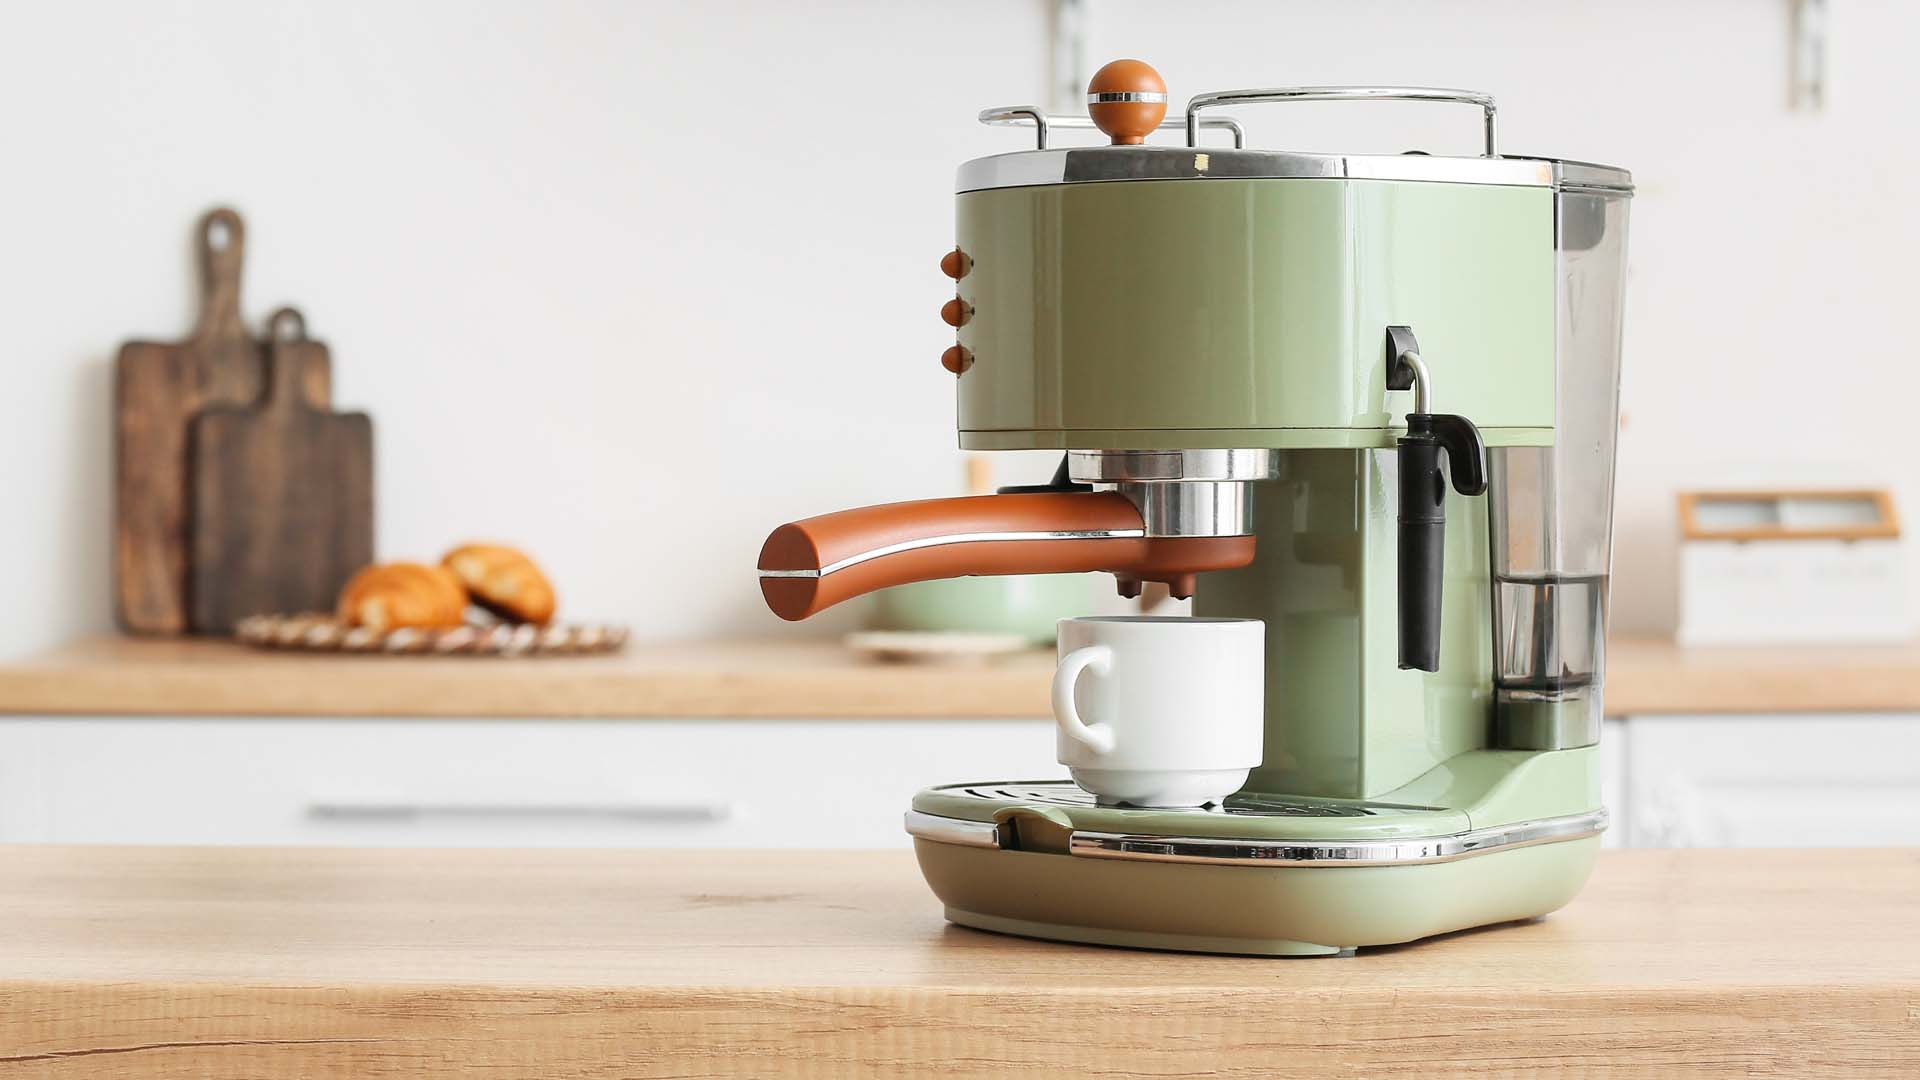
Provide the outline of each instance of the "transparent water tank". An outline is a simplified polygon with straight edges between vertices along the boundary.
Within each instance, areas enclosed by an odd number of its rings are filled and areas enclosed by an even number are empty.
[[[1489,452],[1496,705],[1495,746],[1551,750],[1596,743],[1602,721],[1620,360],[1630,179],[1623,170],[1556,162],[1557,381],[1557,414],[1554,446],[1501,448]]]

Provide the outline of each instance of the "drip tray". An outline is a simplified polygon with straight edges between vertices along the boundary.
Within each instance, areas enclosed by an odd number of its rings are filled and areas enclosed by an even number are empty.
[[[1253,793],[1236,793],[1220,806],[1185,808],[1142,808],[1099,803],[1094,796],[1069,781],[1020,781],[1012,782],[945,785],[930,790],[997,803],[1027,803],[1148,813],[1213,814],[1265,817],[1321,817],[1346,818],[1375,816],[1383,813],[1418,812],[1443,812],[1445,808],[1376,802],[1313,799]]]
[[[1012,818],[1039,818],[1067,830],[1091,833],[1213,839],[1346,841],[1447,836],[1470,830],[1469,815],[1457,808],[1247,792],[1235,793],[1223,805],[1193,808],[1140,808],[1101,804],[1069,780],[980,782],[944,785],[923,790],[912,800],[914,813],[976,825],[993,826]]]
[[[1223,807],[1167,810],[1102,806],[1072,783],[1040,781],[949,785],[921,792],[905,820],[906,829],[915,839],[955,846],[1142,861],[1245,865],[1401,865],[1450,861],[1507,849],[1594,836],[1606,827],[1605,809],[1476,829],[1463,811],[1442,808],[1246,794],[1233,796]]]

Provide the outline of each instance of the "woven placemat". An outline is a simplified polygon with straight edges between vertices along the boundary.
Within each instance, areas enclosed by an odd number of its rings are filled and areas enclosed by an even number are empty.
[[[240,642],[256,647],[289,651],[373,654],[500,656],[583,655],[618,651],[627,643],[628,629],[620,626],[500,624],[434,629],[403,628],[380,630],[345,623],[327,614],[253,616],[240,621],[234,634]]]

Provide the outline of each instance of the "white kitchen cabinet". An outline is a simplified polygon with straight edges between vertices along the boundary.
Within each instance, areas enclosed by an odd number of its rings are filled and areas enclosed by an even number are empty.
[[[1920,845],[1920,717],[1904,714],[1822,715],[1804,714],[1749,716],[1635,716],[1626,723],[1627,839],[1633,847],[1750,846],[1781,847]]]
[[[1602,848],[1627,847],[1630,830],[1630,809],[1626,797],[1625,769],[1627,741],[1630,737],[1627,724],[1620,719],[1608,719],[1603,723],[1600,753],[1602,766],[1601,781],[1601,804],[1609,810],[1611,818],[1608,830],[1602,836]]]
[[[0,841],[418,846],[900,847],[907,843],[899,821],[914,791],[933,782],[1061,777],[1047,720],[491,720],[69,717],[0,719]],[[1771,716],[1642,716],[1607,722],[1601,741],[1604,803],[1614,815],[1603,844],[1629,847],[1920,845],[1920,716],[1795,714]]]
[[[915,790],[952,780],[1060,778],[1049,721],[874,721],[718,720],[669,721],[17,718],[0,720],[0,841],[389,846],[891,847],[908,844],[900,822]]]

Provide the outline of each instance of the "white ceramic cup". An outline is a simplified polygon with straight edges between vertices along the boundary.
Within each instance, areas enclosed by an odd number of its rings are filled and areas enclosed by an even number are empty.
[[[1217,803],[1241,787],[1262,758],[1264,702],[1264,623],[1249,619],[1122,616],[1063,618],[1058,625],[1059,665],[1052,684],[1052,702],[1057,728],[1057,756],[1078,785],[1105,803],[1152,807],[1191,807]]]

